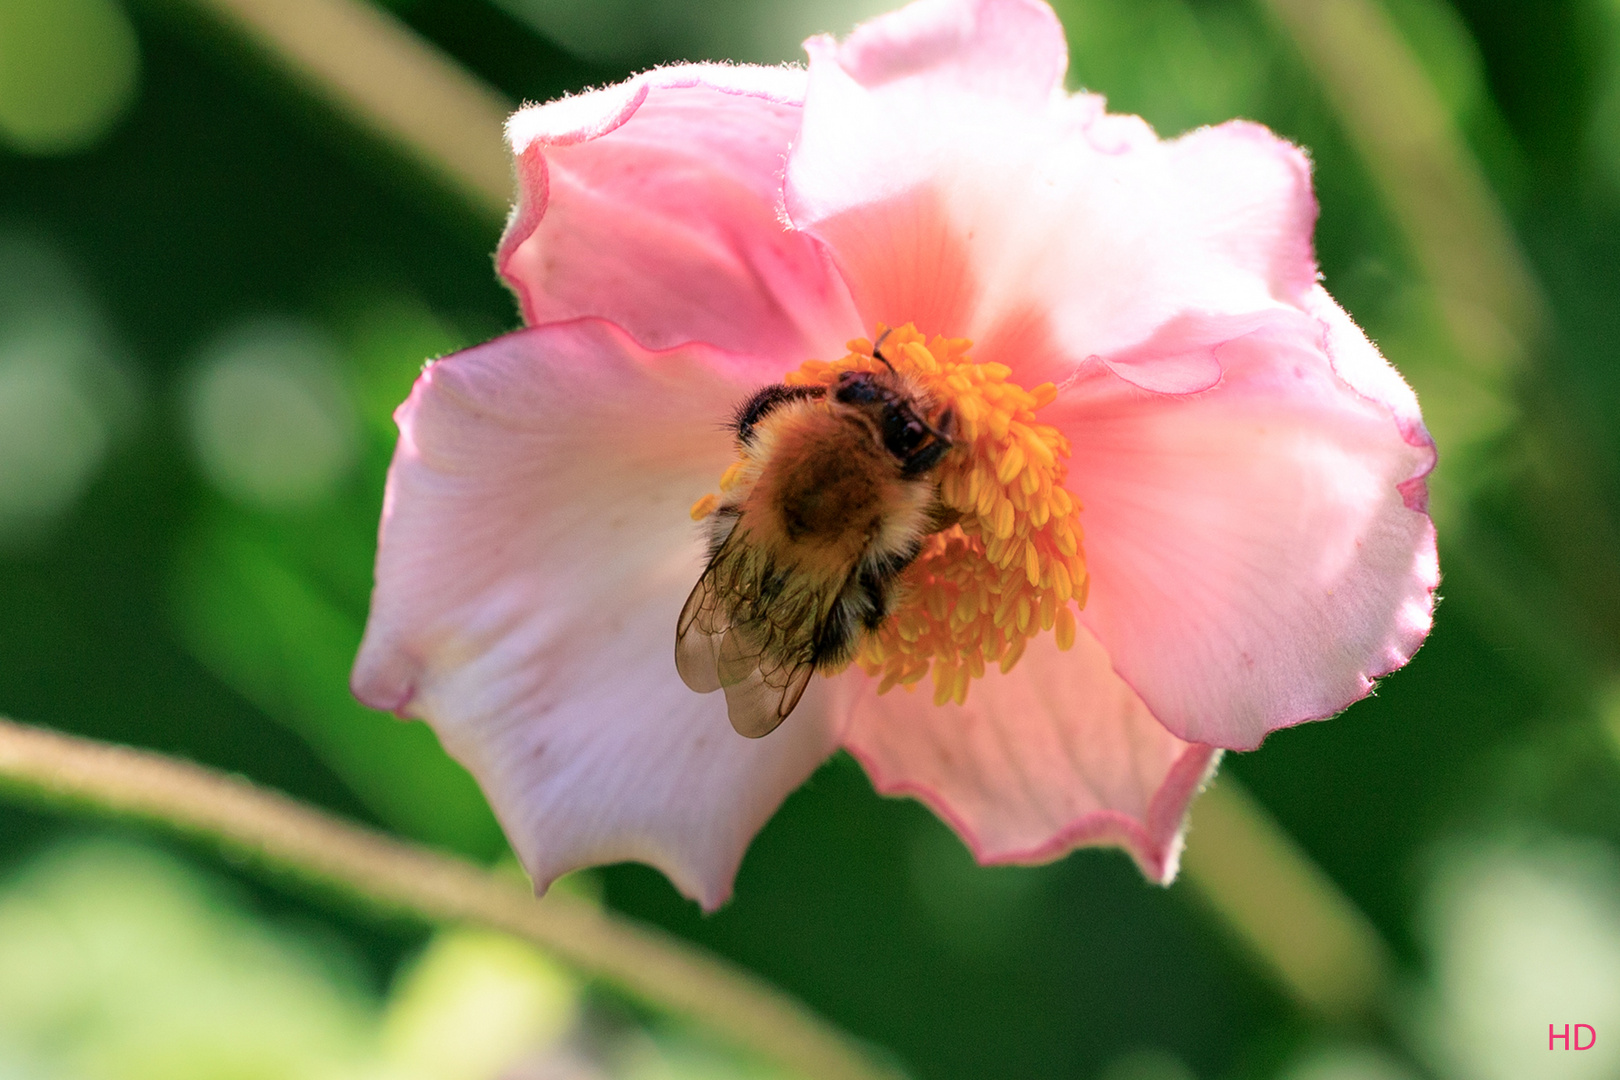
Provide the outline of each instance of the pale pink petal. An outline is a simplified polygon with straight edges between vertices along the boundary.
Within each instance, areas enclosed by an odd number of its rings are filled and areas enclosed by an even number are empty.
[[[1223,370],[1221,384],[1206,393],[1176,396],[1144,392],[1099,364],[1091,365],[1043,416],[1063,429],[1074,448],[1068,487],[1080,497],[1091,588],[1082,618],[1159,721],[1182,738],[1237,749],[1253,749],[1270,730],[1331,715],[1370,691],[1374,679],[1405,664],[1429,630],[1438,571],[1433,525],[1424,511],[1423,484],[1435,456],[1410,392],[1350,321],[1321,293],[1308,300],[1323,319],[1294,312],[1231,341],[1209,343]]]
[[[1051,634],[1036,637],[1011,674],[994,671],[975,681],[965,705],[933,706],[926,687],[916,693],[865,694],[857,697],[844,745],[862,762],[880,793],[916,796],[952,825],[982,864],[1048,862],[1079,846],[1116,845],[1126,849],[1150,879],[1166,883],[1175,876],[1188,804],[1219,758],[1214,747],[1183,742],[1160,725],[1133,691],[1111,669],[1106,651],[1082,628],[1071,651],[1060,653]]]
[[[979,359],[1007,363],[1025,384],[1066,375],[1088,357],[1130,353],[1179,315],[1242,316],[1299,304],[1316,279],[1311,234],[1317,212],[1305,156],[1258,125],[1234,122],[1161,143],[1135,118],[1107,117],[1096,97],[1061,94],[1062,65],[1049,59],[1063,39],[1055,24],[1033,37],[1042,42],[1021,93],[989,93],[959,71],[961,26],[1013,23],[1032,7],[1023,0],[928,0],[866,26],[844,45],[812,38],[803,130],[790,155],[785,196],[793,223],[827,242],[855,297],[863,322],[916,323],[924,332],[973,338]],[[1136,362],[1121,373],[1154,389],[1200,389],[1219,374],[1204,363],[1202,384],[1190,379],[1195,367],[1167,362],[1166,374]],[[1000,55],[1001,67],[1017,66],[1017,52]],[[917,42],[944,42],[931,53]]]
[[[1064,29],[1052,9],[1038,0],[921,0],[858,27],[840,46],[825,37],[816,39],[815,49],[835,47],[839,64],[863,86],[887,86],[924,102],[939,95],[1002,98],[1035,110],[1044,107],[1055,89],[1062,86],[1068,60]]]
[[[612,320],[648,348],[667,348],[693,340],[793,364],[812,355],[836,355],[845,339],[861,331],[843,284],[815,240],[789,230],[780,219],[782,172],[800,121],[804,72],[792,69],[707,64],[661,68],[609,88],[522,110],[507,125],[517,162],[519,200],[497,254],[498,267],[519,298],[530,325],[591,315]]]
[[[586,321],[521,331],[438,362],[424,374],[398,416],[402,435],[389,478],[371,616],[352,680],[356,694],[371,705],[428,720],[450,752],[477,777],[526,867],[541,888],[570,868],[622,860],[648,861],[710,909],[724,901],[745,847],[765,820],[836,744],[822,685],[814,686],[788,723],[768,739],[746,740],[731,730],[722,694],[694,695],[673,668],[673,639],[678,611],[703,566],[699,531],[687,512],[731,459],[729,436],[718,421],[751,389],[748,362],[702,347],[650,354],[608,324]]]
[[[1428,508],[1426,478],[1435,461],[1435,445],[1423,421],[1416,395],[1394,367],[1387,362],[1368,338],[1324,289],[1318,285],[1305,299],[1304,309],[1323,323],[1325,351],[1335,373],[1360,395],[1380,403],[1391,411],[1404,440],[1428,454],[1428,467],[1403,484],[1403,493],[1412,509],[1424,511]]]

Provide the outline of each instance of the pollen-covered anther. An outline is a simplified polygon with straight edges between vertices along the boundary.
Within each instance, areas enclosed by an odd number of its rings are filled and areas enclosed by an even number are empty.
[[[1010,671],[1035,635],[1052,630],[1061,649],[1072,647],[1076,631],[1075,610],[1084,605],[1087,585],[1079,502],[1064,487],[1071,446],[1054,426],[1040,422],[1035,414],[1058,397],[1051,382],[1027,389],[1009,380],[1010,369],[998,363],[978,363],[969,356],[971,341],[924,336],[909,325],[892,330],[882,341],[882,357],[929,395],[938,416],[948,407],[955,418],[954,446],[938,467],[940,502],[959,517],[954,525],[928,538],[919,557],[904,574],[906,588],[896,612],[863,641],[854,661],[879,680],[880,694],[898,685],[911,689],[932,671],[935,703],[965,702],[970,682],[991,667]],[[808,361],[784,380],[790,385],[832,385],[842,371],[881,371],[869,340],[849,341],[848,355],[834,362]]]
[[[701,520],[714,511],[719,505],[719,498],[712,493],[704,495],[693,504],[690,511],[690,517],[695,521]]]

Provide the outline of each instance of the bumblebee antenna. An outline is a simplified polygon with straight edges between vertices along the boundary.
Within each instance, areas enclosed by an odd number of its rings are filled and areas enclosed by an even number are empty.
[[[892,332],[892,328],[886,328],[879,336],[872,346],[872,356],[880,362],[893,374],[898,374],[890,361],[882,355],[881,350],[882,345]]]

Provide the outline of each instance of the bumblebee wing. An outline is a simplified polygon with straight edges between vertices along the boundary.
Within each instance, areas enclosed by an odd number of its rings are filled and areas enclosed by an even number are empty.
[[[734,613],[737,598],[728,594],[732,577],[726,571],[740,551],[741,541],[734,531],[720,547],[689,596],[678,619],[675,655],[677,670],[686,686],[701,694],[724,688],[730,722],[741,735],[756,739],[774,730],[795,709],[816,667],[806,648],[790,647],[804,635],[797,627],[816,624],[813,616],[806,620],[803,604],[814,599],[805,593],[797,603],[790,601],[756,621],[737,623]]]
[[[710,693],[722,687],[719,665],[722,642],[730,627],[730,617],[716,587],[716,576],[712,566],[704,572],[689,596],[678,619],[675,652],[676,667],[684,683],[692,690],[699,693]]]
[[[721,643],[718,673],[725,692],[729,720],[738,733],[750,738],[759,738],[775,730],[797,705],[814,671],[814,663],[807,659],[778,658],[751,644],[741,628],[734,628],[725,634]]]
[[[773,731],[797,705],[815,668],[813,662],[773,658],[740,627],[731,626],[724,607],[719,602],[713,576],[705,573],[689,597],[679,621],[676,648],[676,667],[687,687],[702,694],[724,688],[728,715],[735,730],[746,737],[759,738]]]

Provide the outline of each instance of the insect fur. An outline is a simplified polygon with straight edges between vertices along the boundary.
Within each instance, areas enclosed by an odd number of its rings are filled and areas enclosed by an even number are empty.
[[[732,423],[743,465],[738,482],[706,519],[709,561],[678,618],[676,666],[686,686],[703,694],[724,688],[730,722],[744,736],[760,737],[774,730],[795,708],[813,672],[849,662],[864,635],[878,627],[894,607],[900,574],[917,558],[925,537],[950,525],[952,516],[941,506],[933,473],[953,444],[954,420],[949,407],[930,420],[935,407],[930,397],[878,352],[882,337],[873,351],[884,372],[842,372],[832,387],[768,385],[740,406]]]

